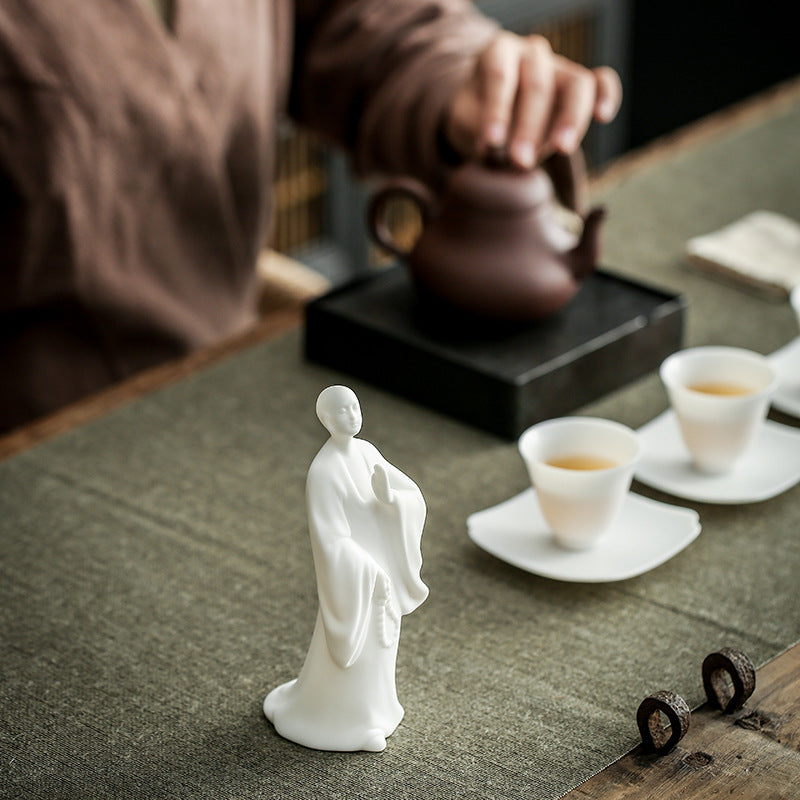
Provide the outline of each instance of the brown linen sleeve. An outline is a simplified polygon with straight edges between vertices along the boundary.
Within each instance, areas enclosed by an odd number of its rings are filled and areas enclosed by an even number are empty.
[[[333,4],[314,0],[298,0],[294,81],[291,108],[294,116],[352,152],[357,174],[377,172],[413,174],[434,185],[442,177],[444,166],[439,148],[438,132],[444,111],[455,90],[468,75],[476,56],[499,30],[497,24],[480,14],[467,0],[342,0]]]

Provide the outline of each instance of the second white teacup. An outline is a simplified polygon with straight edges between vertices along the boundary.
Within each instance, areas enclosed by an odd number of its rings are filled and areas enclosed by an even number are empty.
[[[569,549],[582,550],[593,546],[616,522],[631,483],[634,467],[640,455],[641,449],[637,433],[622,424],[603,419],[587,417],[568,417],[545,421],[533,426],[523,433],[519,441],[519,450],[537,494],[541,511],[558,544]]]
[[[777,374],[764,356],[742,348],[706,346],[680,351],[667,358],[661,365],[660,375],[679,425],[682,437],[696,467],[703,472],[720,473],[730,470],[745,453],[757,434],[764,420],[777,380]]]

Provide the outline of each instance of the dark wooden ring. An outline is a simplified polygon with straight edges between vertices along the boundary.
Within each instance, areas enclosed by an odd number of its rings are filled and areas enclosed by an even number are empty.
[[[719,708],[725,713],[732,713],[742,707],[755,690],[756,674],[753,663],[746,654],[735,649],[726,647],[707,656],[702,663],[702,676],[706,695],[711,706]],[[729,676],[733,691],[731,692],[725,677]]]
[[[689,728],[691,713],[687,704],[681,696],[673,692],[662,690],[646,697],[641,703],[637,711],[637,723],[641,737],[644,751],[663,755],[672,750],[683,737]],[[661,721],[660,713],[665,715],[670,723],[669,736]]]

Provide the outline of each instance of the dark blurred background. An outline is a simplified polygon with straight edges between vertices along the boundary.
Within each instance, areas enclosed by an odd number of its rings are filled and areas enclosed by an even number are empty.
[[[626,148],[634,147],[800,73],[800,44],[797,24],[788,17],[791,4],[768,1],[677,0],[667,3],[648,0],[634,0],[630,9],[630,49],[626,85],[628,111]]]

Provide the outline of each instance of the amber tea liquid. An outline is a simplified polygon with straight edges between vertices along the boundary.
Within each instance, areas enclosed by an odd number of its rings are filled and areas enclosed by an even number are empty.
[[[716,381],[691,383],[686,387],[693,391],[706,394],[721,396],[742,396],[751,394],[756,390],[752,387],[732,382]]]
[[[559,457],[547,460],[545,463],[551,466],[563,469],[588,471],[589,470],[599,470],[612,468],[618,465],[618,462],[602,456],[586,455],[581,454],[579,455],[571,455]]]

